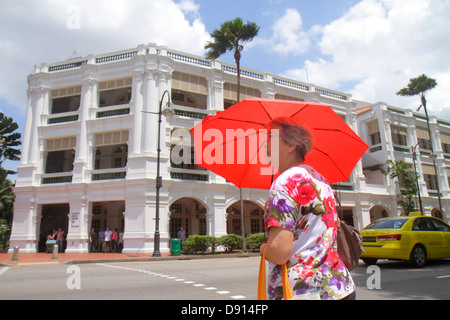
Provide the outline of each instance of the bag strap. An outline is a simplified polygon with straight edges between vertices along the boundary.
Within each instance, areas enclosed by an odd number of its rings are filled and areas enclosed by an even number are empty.
[[[282,274],[282,278],[283,292],[284,300],[289,300],[293,299],[293,294],[290,288],[289,281],[286,264],[284,264],[281,266]]]
[[[265,260],[265,252],[266,246],[261,253],[261,257],[259,274],[258,283],[258,291],[257,300],[267,300],[266,291],[267,291],[266,284]],[[286,264],[282,264],[281,267],[282,278],[283,292],[284,300],[289,300],[293,298],[292,292],[290,288]]]
[[[337,212],[338,212],[338,218],[341,220],[343,220],[343,210],[341,205],[340,200],[336,193],[337,192],[334,192],[334,196],[336,200],[338,205],[339,205]]]
[[[260,268],[259,272],[258,285],[258,291],[257,300],[267,300],[266,293],[266,286],[265,257],[265,249],[267,248],[264,248],[261,254]]]

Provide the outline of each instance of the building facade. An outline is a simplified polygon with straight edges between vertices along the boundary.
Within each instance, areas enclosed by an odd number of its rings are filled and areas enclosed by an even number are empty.
[[[229,233],[241,233],[240,190],[219,176],[191,163],[173,163],[171,153],[178,140],[173,134],[176,129],[188,130],[203,119],[236,103],[236,67],[218,60],[213,61],[153,44],[148,44],[124,51],[76,58],[58,63],[36,65],[28,80],[28,102],[22,154],[14,190],[16,196],[10,247],[20,246],[22,252],[37,252],[45,250],[45,238],[54,229],[63,228],[66,236],[65,252],[72,253],[88,252],[90,231],[108,227],[124,231],[124,253],[152,253],[154,248],[158,135],[158,111],[167,90],[175,112],[173,117],[162,117],[160,142],[162,186],[159,199],[161,252],[168,252],[170,239],[176,237],[181,226],[190,234],[205,234],[219,236]],[[329,105],[372,147],[355,168],[348,181],[334,185],[344,210],[344,218],[359,229],[381,216],[395,216],[401,213],[396,201],[396,183],[381,173],[380,169],[387,159],[401,159],[411,163],[411,147],[425,139],[419,128],[423,126],[423,116],[379,103],[358,111],[358,103],[348,94],[285,78],[266,72],[242,69],[240,100],[252,97],[313,101]],[[442,197],[443,219],[448,221],[449,203],[450,123],[432,118],[433,131],[441,140],[435,140],[439,174],[432,176],[426,149],[421,149],[417,165],[424,178],[420,182],[425,214],[435,214],[439,208],[432,179],[439,179]],[[243,189],[245,234],[263,232],[263,208],[268,195],[266,190]],[[399,134],[406,128],[406,142]]]

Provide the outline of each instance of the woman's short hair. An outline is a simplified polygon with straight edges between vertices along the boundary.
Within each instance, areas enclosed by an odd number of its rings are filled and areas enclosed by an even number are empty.
[[[270,122],[269,127],[269,131],[275,123],[280,126],[280,135],[283,140],[288,144],[296,146],[296,155],[303,160],[304,160],[307,153],[311,151],[313,144],[313,138],[311,132],[301,120],[291,117],[277,117]]]

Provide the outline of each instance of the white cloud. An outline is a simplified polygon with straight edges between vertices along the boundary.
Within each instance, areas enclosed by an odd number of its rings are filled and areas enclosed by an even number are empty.
[[[304,53],[310,48],[311,43],[306,32],[303,30],[301,14],[297,10],[288,8],[282,17],[276,21],[272,27],[272,35],[269,39],[257,38],[252,45],[253,46],[263,44],[268,50],[284,56],[291,54],[296,55]]]
[[[13,105],[25,108],[26,102],[27,75],[33,71],[33,65],[42,62],[56,62],[70,58],[75,50],[77,56],[102,53],[121,50],[152,42],[175,49],[196,54],[203,54],[205,44],[210,37],[199,17],[198,6],[191,0],[173,1],[175,0],[160,0],[156,1],[138,0],[129,1],[123,0],[48,0],[44,1],[23,0],[19,1],[0,1],[0,20],[2,24],[0,31],[0,85],[0,98]]]
[[[305,81],[306,67],[310,81],[318,85],[353,93],[353,98],[374,102],[381,101],[401,107],[416,108],[418,99],[399,97],[394,94],[407,85],[410,79],[424,73],[438,81],[438,86],[428,93],[428,100],[431,111],[442,112],[450,108],[450,63],[447,56],[450,51],[450,26],[447,21],[450,14],[450,2],[445,0],[362,0],[339,19],[333,21],[322,28],[322,34],[318,44],[322,56],[315,59],[306,60],[304,68],[286,71],[286,75]]]

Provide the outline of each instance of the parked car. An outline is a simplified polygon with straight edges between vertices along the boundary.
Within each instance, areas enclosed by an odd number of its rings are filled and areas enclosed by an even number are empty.
[[[363,245],[366,253],[362,253],[361,258],[366,264],[375,264],[378,259],[387,259],[407,261],[416,267],[423,267],[427,261],[433,259],[450,258],[450,226],[441,220],[433,217],[432,216],[402,216],[385,218],[377,220],[360,231],[363,238]]]

